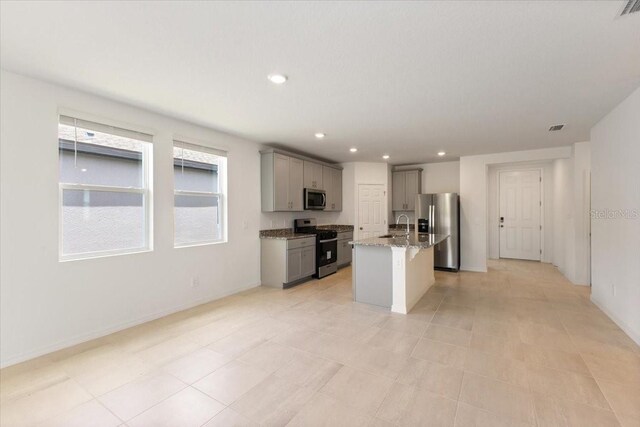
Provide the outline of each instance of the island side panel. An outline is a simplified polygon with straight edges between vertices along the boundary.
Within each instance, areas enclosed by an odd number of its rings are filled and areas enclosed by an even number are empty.
[[[386,247],[354,245],[353,270],[353,280],[354,300],[358,302],[374,305],[386,308],[390,308],[392,304],[392,255],[390,247]]]
[[[434,247],[424,249],[409,249],[406,253],[406,307],[408,313],[435,282],[434,269]]]

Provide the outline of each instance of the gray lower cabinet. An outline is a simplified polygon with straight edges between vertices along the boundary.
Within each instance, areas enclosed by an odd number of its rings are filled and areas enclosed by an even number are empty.
[[[282,288],[312,276],[315,272],[316,268],[315,261],[315,237],[292,239],[288,240],[280,239],[261,239],[261,285]]]
[[[337,257],[337,261],[338,267],[342,267],[348,265],[352,262],[352,247],[348,242],[353,240],[353,232],[342,232],[338,233]]]
[[[315,274],[316,267],[315,262],[315,245],[313,246],[307,247],[300,249],[301,253],[301,277],[307,277]]]

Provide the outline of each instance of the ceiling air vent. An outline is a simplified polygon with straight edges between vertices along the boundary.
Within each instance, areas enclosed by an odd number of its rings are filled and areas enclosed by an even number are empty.
[[[640,0],[629,0],[623,8],[619,16],[623,16],[640,11]]]
[[[557,131],[561,130],[564,126],[564,124],[557,124],[559,125],[554,125],[549,128],[549,131]]]

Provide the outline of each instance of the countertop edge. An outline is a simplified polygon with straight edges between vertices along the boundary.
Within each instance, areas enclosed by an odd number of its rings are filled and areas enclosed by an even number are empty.
[[[440,243],[450,237],[450,235],[439,235],[435,234],[434,241],[424,242],[416,242],[415,240],[416,234],[411,234],[412,238],[408,242],[404,237],[386,238],[382,238],[376,237],[359,240],[349,241],[349,244],[356,246],[390,247],[408,248],[415,249],[429,249]]]

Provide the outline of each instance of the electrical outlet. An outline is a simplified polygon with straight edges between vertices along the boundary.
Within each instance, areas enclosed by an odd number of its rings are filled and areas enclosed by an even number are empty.
[[[192,277],[191,280],[191,287],[194,288],[199,286],[200,284],[199,278],[197,277]]]
[[[248,229],[248,222],[247,220],[243,220],[242,225],[243,229],[246,230]]]

